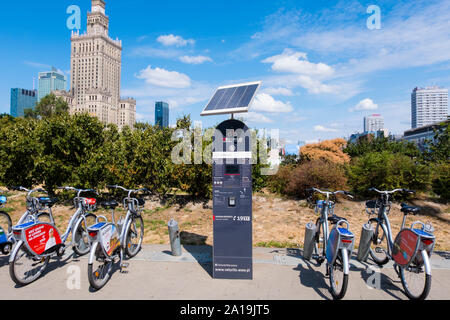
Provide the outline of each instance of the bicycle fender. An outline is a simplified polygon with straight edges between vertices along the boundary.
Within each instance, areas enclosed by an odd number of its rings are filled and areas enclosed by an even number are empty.
[[[344,248],[342,249],[341,249],[343,264],[344,270],[344,274],[347,275],[349,274],[349,269],[350,269],[349,265],[348,252],[348,250]]]
[[[98,240],[97,242],[96,240],[92,245],[89,257],[88,264],[93,264],[94,261],[96,257],[95,256],[95,252],[96,254],[97,247],[99,244]]]
[[[121,246],[125,251],[126,247],[126,236],[128,231],[131,226],[132,219],[129,219],[129,220],[125,227],[123,231],[123,239],[121,239]]]
[[[422,250],[422,252],[421,252],[424,264],[426,274],[430,276],[431,276],[431,265],[428,254],[426,250]]]
[[[23,241],[21,240],[17,242],[16,243],[13,247],[12,251],[9,257],[9,263],[13,263],[17,254],[19,249],[23,243]]]

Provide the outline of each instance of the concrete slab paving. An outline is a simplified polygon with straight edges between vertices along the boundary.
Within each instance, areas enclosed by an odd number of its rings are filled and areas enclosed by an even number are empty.
[[[60,261],[53,259],[50,263],[48,269],[40,279],[26,287],[17,287],[10,278],[7,261],[7,257],[0,257],[0,299],[42,299],[46,300],[61,299],[121,299],[140,300],[144,299],[171,300],[314,300],[332,299],[329,290],[329,280],[325,276],[325,265],[318,266],[301,258],[301,251],[297,249],[278,249],[254,248],[254,280],[214,280],[211,275],[212,266],[211,261],[212,248],[207,246],[200,247],[184,246],[182,257],[172,257],[168,246],[160,245],[145,246],[138,256],[129,261],[128,273],[122,273],[116,268],[109,283],[99,292],[93,291],[89,286],[87,275],[87,257],[74,258],[69,252]],[[363,264],[352,258],[348,292],[345,299],[352,300],[406,300],[401,283],[391,264],[381,269],[376,269],[372,263]],[[446,253],[437,253],[432,256],[433,280],[429,299],[450,299],[450,255]],[[369,287],[376,284],[377,288]]]

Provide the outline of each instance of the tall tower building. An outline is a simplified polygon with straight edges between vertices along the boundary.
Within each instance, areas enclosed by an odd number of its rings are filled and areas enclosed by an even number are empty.
[[[373,114],[373,115],[365,117],[364,118],[364,131],[365,133],[370,132],[376,132],[384,129],[384,118],[379,114]]]
[[[427,87],[425,88],[415,88],[412,93],[411,100],[412,127],[413,129],[433,124],[438,122],[447,120],[448,112],[448,89],[444,89],[437,87]]]
[[[126,125],[133,127],[135,123],[136,103],[135,99],[126,99],[122,101],[120,97],[122,44],[120,40],[114,40],[109,37],[109,19],[106,15],[104,0],[92,0],[92,8],[87,17],[87,32],[83,34],[73,31],[71,38],[71,90],[72,100],[71,113],[80,112],[86,112],[97,117],[105,124],[114,123],[121,128]],[[120,108],[125,104],[127,108]]]
[[[169,125],[169,106],[167,103],[163,102],[156,102],[155,107],[155,125],[167,128]]]
[[[44,97],[56,90],[66,90],[67,77],[56,69],[53,66],[51,71],[43,72],[39,72],[38,85],[38,102]]]

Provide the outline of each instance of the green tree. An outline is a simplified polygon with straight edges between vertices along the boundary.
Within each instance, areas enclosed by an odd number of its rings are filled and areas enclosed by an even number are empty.
[[[34,172],[36,159],[38,158],[42,146],[35,134],[35,129],[37,125],[37,121],[20,118],[1,117],[0,120],[0,183],[9,186],[19,186],[30,187],[34,184],[40,182],[33,174]]]
[[[67,102],[61,97],[57,97],[52,93],[41,99],[41,100],[34,110],[32,109],[27,109],[23,112],[25,112],[25,117],[30,118],[46,118],[51,117],[57,115],[67,114],[69,111],[69,107]]]

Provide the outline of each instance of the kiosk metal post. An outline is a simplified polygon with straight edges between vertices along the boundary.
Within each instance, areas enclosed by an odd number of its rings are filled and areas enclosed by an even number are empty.
[[[252,228],[252,167],[251,132],[245,124],[232,118],[221,123],[216,129],[213,139],[213,229],[214,236],[213,257],[213,278],[220,279],[253,279]],[[201,115],[206,115],[248,112],[247,111],[262,82],[256,82],[219,88]]]

